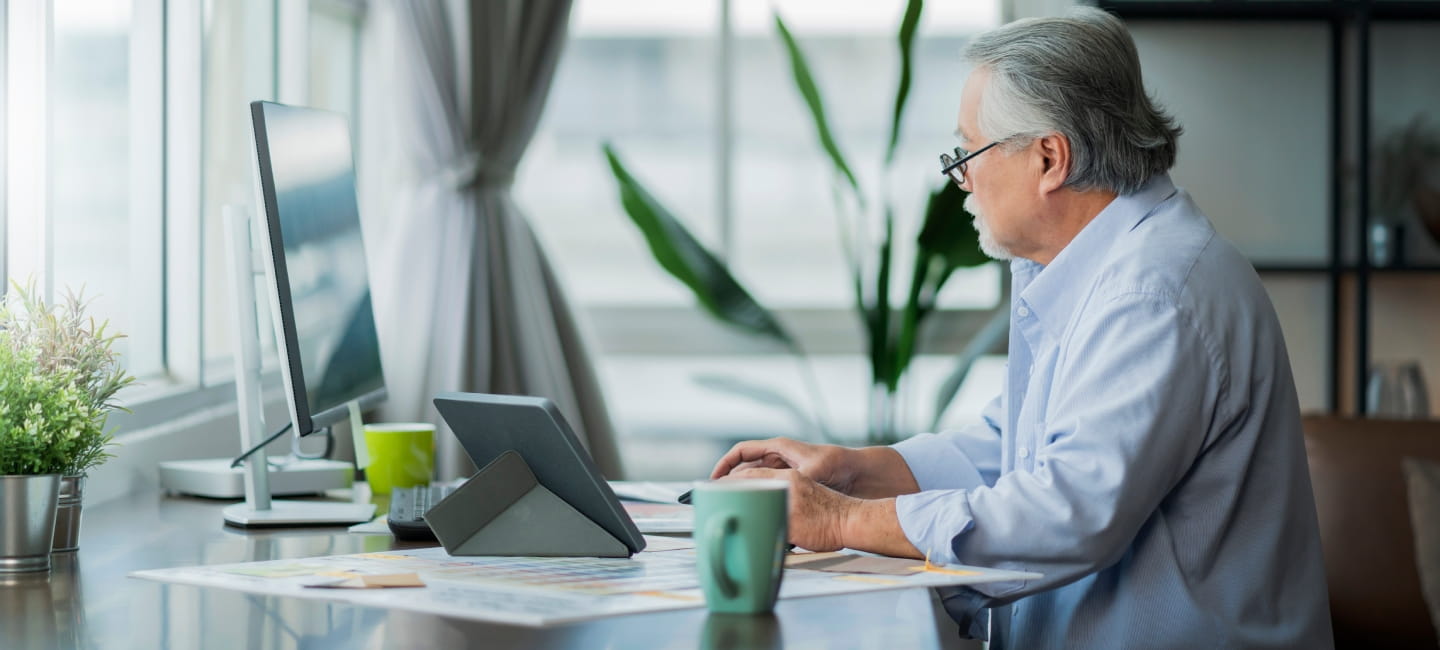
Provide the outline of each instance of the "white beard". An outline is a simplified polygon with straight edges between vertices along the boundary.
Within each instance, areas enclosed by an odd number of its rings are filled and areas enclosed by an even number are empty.
[[[964,209],[974,216],[972,224],[979,234],[979,243],[982,250],[986,255],[996,260],[1005,261],[1013,259],[1015,255],[997,242],[988,226],[974,194],[969,194],[964,203]]]

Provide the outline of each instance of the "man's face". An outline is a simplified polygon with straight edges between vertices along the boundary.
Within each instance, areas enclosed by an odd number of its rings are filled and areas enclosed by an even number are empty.
[[[991,257],[1002,260],[1024,255],[1027,250],[1026,227],[1035,208],[1033,199],[1037,180],[1027,166],[1030,156],[1029,147],[1013,152],[1002,144],[970,160],[966,165],[966,189],[971,192],[963,207],[975,217],[974,225],[979,233],[982,250]],[[978,124],[978,110],[990,77],[988,68],[981,67],[972,72],[962,91],[958,128],[962,149],[976,151],[992,142],[992,135],[981,133]]]

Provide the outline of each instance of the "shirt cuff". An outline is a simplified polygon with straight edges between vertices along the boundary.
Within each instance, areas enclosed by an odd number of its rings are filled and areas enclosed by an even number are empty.
[[[974,521],[970,512],[967,490],[933,490],[918,493],[898,496],[895,503],[897,519],[907,540],[936,564],[960,564],[953,550],[953,541],[955,537],[973,527]]]
[[[984,485],[984,480],[972,461],[961,452],[953,442],[938,434],[922,433],[890,446],[904,459],[921,490],[958,489],[967,489]]]

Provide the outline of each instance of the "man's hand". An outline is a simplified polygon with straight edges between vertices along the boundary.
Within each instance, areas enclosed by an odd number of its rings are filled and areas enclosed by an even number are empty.
[[[715,466],[710,478],[717,479],[728,475],[737,476],[736,471],[760,468],[782,470],[794,470],[815,482],[843,493],[848,493],[857,473],[855,450],[834,445],[824,445],[800,442],[786,438],[773,438],[767,440],[749,441],[736,444]]]
[[[894,499],[862,499],[840,493],[820,484],[796,470],[750,467],[731,471],[726,478],[743,479],[765,478],[782,480],[788,482],[788,537],[790,542],[809,550],[820,552],[849,548],[893,556],[920,559],[925,556],[906,538],[897,518]]]
[[[817,552],[839,550],[846,547],[843,535],[849,515],[862,501],[823,486],[794,469],[778,469],[753,467],[739,469],[728,474],[726,478],[751,479],[761,478],[783,480],[789,483],[788,505],[789,541],[803,548]]]
[[[738,443],[717,463],[711,475],[712,480],[732,475],[738,470],[757,469],[794,470],[813,481],[846,495],[868,499],[883,498],[918,492],[919,488],[909,467],[899,453],[888,447],[867,447],[855,449],[834,445],[806,443],[783,438]]]

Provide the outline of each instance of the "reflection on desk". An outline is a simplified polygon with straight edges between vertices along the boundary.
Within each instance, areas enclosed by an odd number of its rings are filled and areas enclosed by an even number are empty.
[[[705,621],[700,647],[706,650],[739,649],[769,650],[783,648],[783,638],[779,619],[773,614],[762,615],[722,614],[709,614]]]
[[[349,534],[342,528],[246,532],[221,525],[220,502],[191,498],[168,498],[151,491],[88,507],[79,553],[55,555],[51,574],[5,578],[0,583],[0,629],[5,649],[96,647],[172,648],[296,648],[363,647],[454,648],[481,643],[488,648],[729,648],[733,647],[920,648],[954,647],[955,626],[942,614],[937,616],[927,589],[785,600],[771,617],[709,616],[702,608],[623,617],[540,629],[497,625],[331,602],[257,596],[125,578],[128,572],[145,569],[368,552],[411,547],[388,536]]]

